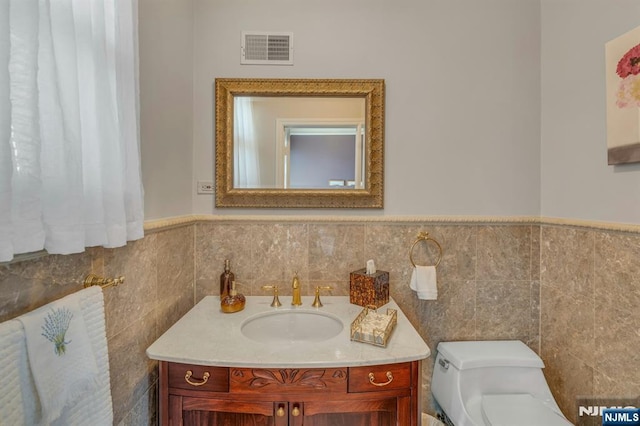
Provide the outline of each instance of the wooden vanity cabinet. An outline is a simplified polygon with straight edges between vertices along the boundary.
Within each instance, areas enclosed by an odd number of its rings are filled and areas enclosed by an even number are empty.
[[[417,426],[420,409],[420,361],[361,367],[327,368],[272,368],[268,369],[256,368],[212,367],[175,363],[160,361],[160,418],[162,426],[351,426]]]

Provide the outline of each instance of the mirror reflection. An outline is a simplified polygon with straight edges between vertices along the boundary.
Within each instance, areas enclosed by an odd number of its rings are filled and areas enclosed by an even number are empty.
[[[217,78],[215,82],[215,175],[215,207],[316,208],[383,208],[384,90],[384,80],[328,79],[247,79]]]
[[[365,131],[365,97],[352,98],[235,96],[234,104],[234,188],[361,189],[366,186],[364,169],[366,148]]]

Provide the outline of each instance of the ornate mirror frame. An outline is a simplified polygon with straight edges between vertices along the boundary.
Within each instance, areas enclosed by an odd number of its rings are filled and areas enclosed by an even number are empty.
[[[215,80],[215,165],[216,183],[215,206],[226,208],[383,208],[383,179],[384,115],[384,80],[380,79],[241,79],[219,78]],[[365,169],[365,189],[256,189],[234,188],[233,169],[234,137],[234,96],[313,97],[365,97],[365,138],[366,142]]]

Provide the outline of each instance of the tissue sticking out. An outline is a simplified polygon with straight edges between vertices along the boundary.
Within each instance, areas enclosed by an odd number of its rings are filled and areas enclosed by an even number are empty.
[[[371,259],[366,262],[366,273],[369,274],[374,274],[376,273],[376,269],[374,260],[372,259]]]

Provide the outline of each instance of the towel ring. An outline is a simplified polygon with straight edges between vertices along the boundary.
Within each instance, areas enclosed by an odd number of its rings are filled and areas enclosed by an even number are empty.
[[[439,256],[434,266],[437,267],[440,263],[442,259],[443,250],[439,242],[431,237],[429,235],[427,232],[420,232],[417,237],[417,238],[411,247],[409,251],[409,256],[411,264],[416,267],[413,257],[413,252],[416,245],[421,241],[426,241],[424,242],[432,241],[438,248],[439,252]]]

